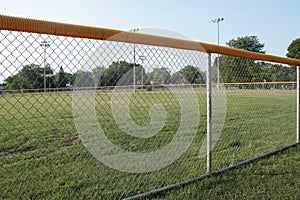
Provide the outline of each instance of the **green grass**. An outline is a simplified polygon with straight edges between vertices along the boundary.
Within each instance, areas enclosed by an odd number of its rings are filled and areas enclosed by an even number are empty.
[[[236,169],[214,176],[186,186],[176,190],[172,190],[155,197],[155,199],[168,199],[172,200],[179,199],[300,199],[300,170],[299,166],[300,162],[300,147],[298,146],[264,159]]]
[[[206,163],[205,158],[199,158],[199,149],[205,138],[206,130],[206,92],[200,89],[197,93],[199,98],[200,116],[199,127],[191,127],[198,131],[196,136],[188,151],[172,164],[161,170],[149,173],[139,174],[126,173],[109,168],[98,161],[86,150],[75,127],[72,109],[72,93],[53,93],[41,94],[5,95],[0,96],[0,114],[1,118],[0,131],[0,199],[64,199],[68,198],[111,199],[119,199],[189,179],[206,173]],[[213,151],[213,169],[216,170],[295,142],[296,111],[295,96],[295,91],[291,90],[282,91],[274,90],[227,90],[227,110],[226,121],[221,137]],[[272,199],[277,195],[283,197],[292,191],[296,198],[295,188],[286,186],[287,193],[269,189],[274,182],[274,188],[281,188],[282,181],[276,182],[275,180],[288,180],[300,184],[288,173],[295,171],[295,178],[299,178],[299,148],[295,148],[281,154],[247,166],[220,176],[210,178],[158,197],[164,199],[209,198],[220,197],[220,193],[226,198],[256,198],[254,191],[258,188],[266,193],[266,197]],[[153,137],[146,139],[132,137],[122,132],[114,121],[110,107],[111,99],[111,93],[97,93],[96,98],[96,113],[103,130],[111,141],[117,145],[129,151],[140,152],[149,152],[162,148],[170,142],[175,134],[180,122],[180,107],[178,101],[173,94],[167,91],[154,91],[150,92],[139,92],[133,95],[130,101],[130,115],[138,125],[147,125],[150,121],[148,111],[151,106],[158,103],[164,106],[167,113],[167,119],[162,130]],[[262,197],[263,193],[258,193],[258,197]]]

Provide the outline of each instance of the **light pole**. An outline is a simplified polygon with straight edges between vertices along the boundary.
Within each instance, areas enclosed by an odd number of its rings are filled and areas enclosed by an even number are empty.
[[[218,53],[217,62],[217,86],[219,90],[220,84],[220,64],[219,55]],[[218,25],[218,46],[220,43],[220,25],[219,27],[220,22],[224,20],[224,18],[219,18],[212,20],[213,23],[217,23]]]
[[[50,42],[48,41],[42,41],[40,44],[40,46],[44,48],[44,68],[43,72],[44,84],[44,92],[46,92],[46,74],[45,70],[46,66],[46,50],[49,46],[50,48]]]
[[[144,67],[143,69],[144,60],[146,60],[146,57],[143,55],[139,56],[139,59],[142,60],[142,64],[141,71],[142,75],[141,73],[142,79],[141,77],[142,81],[141,79],[142,89],[144,88],[143,83],[144,85],[144,79],[143,81],[144,77],[144,69],[143,71]]]
[[[135,67],[136,62],[135,57],[136,51],[135,49],[136,45],[134,42],[133,57],[134,62],[133,69],[133,89],[135,93],[136,89],[136,76],[135,69],[136,65]],[[132,29],[128,31],[135,32],[139,31],[139,30],[138,28],[134,28],[136,29]]]

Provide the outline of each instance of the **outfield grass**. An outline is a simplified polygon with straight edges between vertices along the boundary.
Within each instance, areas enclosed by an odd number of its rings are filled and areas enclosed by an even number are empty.
[[[300,170],[299,166],[300,162],[300,147],[298,146],[264,159],[222,174],[199,181],[176,190],[172,190],[155,197],[155,199],[177,200],[182,199],[300,199]]]
[[[0,100],[0,112],[1,118],[0,133],[0,162],[1,168],[0,199],[26,199],[31,198],[48,199],[83,198],[112,199],[119,199],[189,179],[206,173],[206,163],[205,158],[199,158],[199,148],[205,138],[206,130],[206,98],[205,91],[199,89],[198,93],[201,116],[196,136],[191,146],[185,154],[172,164],[161,170],[144,174],[131,174],[110,169],[95,159],[85,148],[76,130],[73,118],[72,105],[72,93],[60,93],[9,95],[1,95]],[[227,110],[226,121],[222,135],[213,151],[213,169],[216,170],[295,142],[296,110],[296,99],[294,90],[232,90],[227,92]],[[168,114],[165,125],[159,133],[150,139],[135,138],[126,134],[119,130],[110,110],[111,93],[97,93],[96,98],[96,111],[98,119],[108,138],[116,144],[129,151],[140,152],[154,151],[161,148],[170,142],[176,131],[180,120],[180,107],[174,95],[167,91],[153,91],[151,92],[137,92],[131,99],[130,114],[137,124],[146,125],[150,122],[148,111],[151,106],[157,103],[163,104]],[[179,199],[205,197],[218,197],[221,191],[229,195],[224,197],[234,198],[231,194],[243,197],[251,196],[251,184],[252,174],[264,174],[263,170],[273,169],[280,164],[282,159],[289,159],[291,170],[297,171],[299,147],[281,154],[285,158],[274,157],[218,177],[213,177],[177,191],[173,191],[159,198]],[[279,167],[279,172],[272,174],[280,178],[284,177],[284,169]],[[249,183],[248,192],[235,194],[235,190],[242,190]],[[263,190],[265,184],[259,181],[254,183]],[[273,194],[269,196],[282,195],[282,190],[277,194]],[[207,191],[212,196],[204,196]],[[246,180],[243,185],[238,181]],[[274,187],[281,187],[275,183]],[[238,183],[237,187],[231,186]]]

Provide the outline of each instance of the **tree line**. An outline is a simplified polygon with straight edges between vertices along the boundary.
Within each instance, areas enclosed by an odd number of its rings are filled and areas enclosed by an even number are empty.
[[[296,81],[296,68],[294,67],[278,64],[274,64],[248,59],[236,57],[224,56],[220,56],[219,60],[220,64],[220,75],[225,83],[246,82],[267,82],[290,81]],[[241,49],[250,51],[254,52],[265,53],[264,44],[260,43],[257,36],[247,36],[245,37],[238,37],[237,39],[233,39],[226,43],[229,47]],[[295,51],[295,49],[300,48],[300,37],[298,40],[292,42],[288,49],[287,57],[294,58],[300,58],[300,51]],[[217,63],[215,59],[214,66],[216,69]],[[217,73],[215,68],[214,73]]]
[[[9,76],[5,81],[7,85],[7,89],[11,90],[20,89],[33,89],[44,88],[44,82],[47,89],[48,88],[59,88],[66,87],[67,83],[73,82],[73,75],[69,73],[65,73],[62,67],[60,67],[58,74],[54,74],[54,70],[51,68],[49,64],[44,67],[44,68],[39,65],[35,64],[30,64],[22,67],[22,69],[16,74],[12,76]]]
[[[147,74],[145,69],[142,65],[138,64],[129,63],[125,61],[120,61],[118,62],[112,62],[107,68],[103,67],[97,67],[91,70],[92,71],[79,70],[73,74],[64,72],[63,66],[61,66],[58,73],[54,74],[54,70],[48,65],[44,68],[41,67],[35,64],[26,65],[16,74],[7,78],[6,81],[8,90],[12,90],[21,89],[44,88],[44,78],[45,76],[46,88],[64,88],[68,86],[85,87],[102,86],[133,85],[133,73],[135,70],[135,83],[138,85],[156,84],[183,83],[192,83],[194,84],[205,83],[205,72],[201,72],[198,68],[190,65],[185,66],[180,70],[172,74],[168,68],[162,67],[155,68]],[[45,74],[43,73],[45,68]]]
[[[124,61],[113,62],[107,67],[99,66],[89,71],[83,70],[79,70],[74,73],[66,73],[61,65],[57,73],[55,73],[48,63],[44,68],[36,64],[31,64],[23,66],[19,72],[7,78],[5,81],[9,90],[21,89],[44,88],[45,82],[47,88],[64,88],[72,85],[85,87],[86,86],[104,86],[127,85],[132,84],[135,79],[135,84],[143,85],[148,84],[182,84],[182,83],[197,84],[206,83],[206,73],[202,68],[190,65],[184,66],[180,70],[173,72],[166,66],[160,66],[155,68],[150,72],[146,72],[144,66]],[[216,80],[217,67],[219,61],[220,76],[223,82],[264,82],[287,81],[296,81],[296,68],[288,66],[263,62],[242,58],[221,55],[218,62],[217,57],[213,62],[213,76]],[[255,52],[265,53],[264,44],[260,43],[257,36],[247,36],[233,39],[226,43],[230,47],[242,49]],[[295,40],[289,45],[288,50],[287,57],[300,59],[300,38]]]

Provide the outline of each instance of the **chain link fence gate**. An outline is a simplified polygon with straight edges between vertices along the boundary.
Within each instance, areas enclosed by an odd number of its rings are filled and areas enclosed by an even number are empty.
[[[296,75],[292,68],[287,68],[286,79],[280,82],[272,82],[268,69],[285,67],[258,60],[275,61],[269,58],[246,59],[244,55],[237,53],[235,57],[225,56],[232,53],[227,49],[221,49],[223,56],[208,52],[220,53],[208,45],[163,37],[156,37],[140,34],[119,32],[102,29],[98,35],[88,27],[80,27],[61,24],[56,24],[56,30],[52,23],[10,18],[23,22],[13,28],[8,28],[3,15],[0,49],[1,75],[1,112],[2,118],[0,127],[1,171],[1,198],[84,198],[121,199],[150,191],[159,192],[162,188],[169,189],[203,178],[207,172],[211,173],[263,154],[295,144],[296,120]],[[36,26],[27,26],[35,23],[41,24],[46,23],[47,34]],[[279,59],[278,63],[294,64],[300,62],[290,59]],[[62,26],[65,34],[58,32]],[[144,197],[143,193],[132,198]]]

